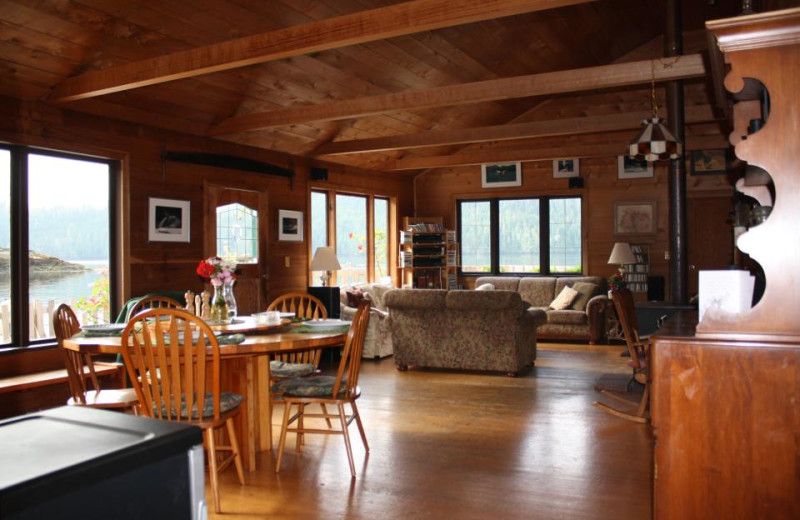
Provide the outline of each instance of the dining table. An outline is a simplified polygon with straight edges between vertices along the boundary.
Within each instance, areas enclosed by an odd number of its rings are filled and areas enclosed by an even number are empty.
[[[311,327],[309,322],[292,322],[285,318],[278,324],[267,324],[251,316],[239,316],[231,324],[210,326],[220,335],[221,380],[224,390],[239,393],[245,397],[245,403],[237,425],[238,440],[244,466],[249,471],[255,471],[257,452],[272,450],[272,423],[269,386],[270,374],[269,360],[271,356],[307,350],[333,348],[343,346],[348,332],[339,321],[339,327]],[[121,338],[120,333],[104,335],[98,330],[89,334],[82,332],[64,341],[65,348],[92,355],[121,354]],[[243,334],[240,342],[229,343],[222,340],[222,335]]]

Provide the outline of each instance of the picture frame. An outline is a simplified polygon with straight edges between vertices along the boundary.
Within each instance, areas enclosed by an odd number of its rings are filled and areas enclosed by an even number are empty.
[[[652,178],[654,174],[653,171],[653,164],[646,161],[633,159],[626,155],[620,155],[618,158],[618,179]]]
[[[521,186],[522,182],[521,177],[521,162],[509,162],[511,163],[483,164],[481,167],[481,182],[482,188],[492,188]]]
[[[190,242],[190,201],[160,198],[156,197],[148,197],[148,242]]]
[[[619,201],[614,203],[614,235],[619,236],[631,236],[654,235],[657,229],[656,201],[627,201],[621,202]]]
[[[303,219],[303,212],[299,211],[285,210],[279,210],[278,215],[278,241],[303,242],[303,232],[304,228]]]
[[[579,165],[579,158],[566,158],[564,159],[559,159],[553,160],[553,178],[571,178],[580,176]]]
[[[713,149],[709,150],[692,150],[690,154],[691,175],[706,175],[725,174],[730,166],[730,152],[726,149]]]

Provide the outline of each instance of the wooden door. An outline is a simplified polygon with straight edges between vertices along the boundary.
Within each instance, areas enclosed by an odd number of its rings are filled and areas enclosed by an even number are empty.
[[[688,250],[689,272],[689,295],[692,296],[698,293],[698,270],[724,269],[733,264],[733,230],[730,216],[733,209],[733,202],[730,196],[722,197],[701,197],[688,199],[688,216],[689,238]]]
[[[257,221],[258,229],[255,236],[258,241],[257,249],[258,255],[257,262],[251,263],[239,263],[238,267],[242,272],[236,277],[235,292],[239,315],[244,315],[265,310],[267,303],[267,258],[268,200],[266,192],[248,189],[235,188],[208,184],[206,188],[206,201],[204,215],[204,248],[206,257],[220,255],[217,249],[217,208],[232,204],[238,203],[250,209],[257,211]]]

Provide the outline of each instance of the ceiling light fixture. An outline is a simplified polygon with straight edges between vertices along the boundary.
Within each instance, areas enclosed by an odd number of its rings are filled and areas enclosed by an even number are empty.
[[[643,128],[634,140],[628,145],[628,155],[634,159],[652,162],[663,160],[680,158],[683,154],[683,144],[672,133],[658,116],[658,108],[655,89],[655,60],[651,60],[651,102],[653,114],[653,118],[643,120]],[[671,67],[677,60],[664,66]]]

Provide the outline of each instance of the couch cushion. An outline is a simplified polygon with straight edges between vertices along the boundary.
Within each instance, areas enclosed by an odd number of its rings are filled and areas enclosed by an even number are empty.
[[[480,285],[475,288],[476,291],[480,291],[495,290],[495,286],[493,284],[489,283],[485,283]]]
[[[506,310],[510,312],[518,313],[529,306],[523,303],[520,296],[517,292],[509,291],[472,291],[456,290],[447,292],[445,300],[447,309],[488,311],[495,310]]]
[[[596,284],[587,282],[577,282],[572,285],[572,288],[578,292],[578,294],[572,303],[570,307],[572,310],[583,311],[586,309],[586,305],[591,297],[599,293],[599,288]]]
[[[547,313],[547,320],[548,324],[571,325],[583,325],[587,323],[588,317],[584,311],[566,310],[549,310]]]
[[[399,308],[406,309],[444,309],[446,296],[448,291],[440,289],[395,289],[387,292],[384,296],[384,304],[387,309]],[[483,292],[478,294],[484,294]]]
[[[563,310],[568,308],[572,303],[578,295],[578,292],[570,287],[564,287],[557,297],[550,303],[550,308],[557,310]]]
[[[537,307],[547,308],[558,293],[555,292],[556,278],[552,277],[525,277],[520,280],[519,285],[519,292],[523,300],[529,302],[532,306]]]
[[[517,291],[520,281],[520,277],[490,276],[485,277],[480,277],[475,280],[475,287],[488,283],[492,284],[496,290]]]
[[[558,294],[566,285],[572,287],[576,283],[580,282],[593,283],[600,287],[599,293],[603,293],[607,291],[607,284],[605,278],[597,276],[584,276],[580,277],[570,276],[565,276],[557,278],[554,294]]]

